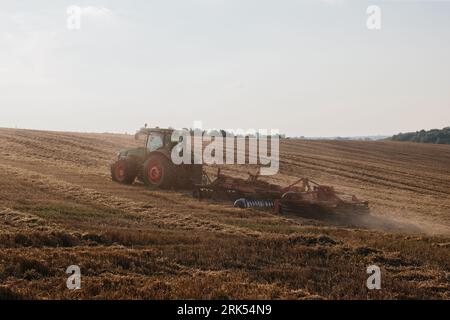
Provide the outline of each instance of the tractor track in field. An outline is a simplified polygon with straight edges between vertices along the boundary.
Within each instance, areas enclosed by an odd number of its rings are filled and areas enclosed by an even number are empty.
[[[338,171],[341,167],[344,171],[364,174],[365,171],[381,172],[379,178],[385,179],[387,175],[390,176],[395,175],[399,181],[397,183],[401,183],[402,178],[413,180],[419,179],[427,183],[425,184],[437,185],[441,187],[446,186],[447,181],[445,176],[441,177],[437,177],[434,175],[425,172],[419,177],[415,174],[405,170],[401,170],[391,165],[384,165],[379,163],[360,160],[349,160],[344,162],[321,155],[310,156],[306,155],[297,155],[290,152],[283,153],[288,160],[295,160],[297,164],[301,164],[304,158],[305,159],[309,160],[308,164],[314,164],[314,162],[321,166],[323,165],[327,168],[336,168]],[[450,192],[450,186],[448,186],[444,192]],[[438,190],[436,191],[440,192],[443,190]],[[287,162],[292,164],[292,161]],[[356,169],[352,171],[351,168]]]
[[[439,196],[450,196],[450,189],[446,191],[433,188],[430,188],[423,184],[415,184],[408,182],[404,182],[398,179],[389,178],[389,175],[384,176],[380,174],[371,173],[371,174],[365,172],[360,169],[354,169],[346,168],[337,164],[333,166],[329,164],[333,164],[333,161],[324,161],[320,162],[321,160],[315,158],[311,158],[307,160],[303,157],[293,157],[289,160],[285,160],[281,161],[282,164],[286,164],[289,166],[294,166],[302,168],[304,167],[310,169],[318,171],[326,172],[332,175],[346,178],[376,185],[389,187],[420,193],[427,191],[429,194],[433,194]],[[300,160],[302,164],[299,164]]]
[[[392,167],[404,167],[405,162],[413,165],[415,169],[424,171],[424,173],[433,172],[449,173],[448,163],[450,160],[448,146],[444,145],[420,145],[412,143],[378,142],[363,142],[351,141],[350,143],[335,141],[331,142],[323,141],[298,141],[294,143],[287,141],[281,145],[282,152],[292,153],[302,155],[306,155],[311,154],[315,156],[323,156],[341,160],[364,161],[381,165],[385,164]],[[399,152],[406,147],[408,152]]]
[[[33,185],[38,189],[46,193],[52,194],[69,200],[85,204],[100,205],[108,208],[115,209],[134,215],[141,222],[147,222],[153,226],[164,227],[169,229],[174,228],[221,232],[233,234],[239,233],[254,236],[260,234],[241,228],[227,225],[197,217],[195,213],[189,212],[189,209],[195,209],[195,204],[188,207],[180,201],[174,201],[173,194],[168,195],[157,192],[151,194],[151,192],[141,188],[137,192],[136,187],[119,186],[110,181],[111,188],[105,189],[105,183],[103,179],[96,185],[102,187],[101,191],[95,188],[96,184],[92,184],[91,187],[83,187],[76,183],[69,182],[70,179],[62,180],[30,170],[22,168],[0,164],[1,170],[9,175],[14,176]],[[162,204],[168,201],[172,201],[172,209],[168,208]],[[160,203],[154,203],[155,197],[161,199]]]

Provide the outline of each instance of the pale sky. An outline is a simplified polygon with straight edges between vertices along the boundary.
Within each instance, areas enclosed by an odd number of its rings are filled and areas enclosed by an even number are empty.
[[[132,0],[10,1],[0,0],[0,127],[99,132],[134,132],[146,122],[153,126],[191,127],[196,120],[202,121],[205,128],[277,129],[291,136],[346,136],[388,134],[450,126],[450,2],[446,1],[276,0]],[[382,11],[381,30],[375,31],[366,29],[367,7],[372,4],[379,5]],[[71,5],[82,8],[81,30],[68,30],[66,8]]]

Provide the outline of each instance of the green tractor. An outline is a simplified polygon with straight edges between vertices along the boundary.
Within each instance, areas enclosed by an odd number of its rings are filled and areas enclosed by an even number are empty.
[[[137,140],[141,136],[145,136],[145,143],[143,147],[133,149],[121,150],[118,154],[117,159],[111,166],[111,172],[112,180],[124,184],[131,184],[137,179],[143,182],[148,186],[165,189],[176,187],[185,188],[190,188],[202,182],[203,169],[201,164],[187,164],[175,165],[171,159],[171,154],[172,150],[178,143],[178,141],[173,141],[172,138],[173,129],[148,128],[143,128],[137,132],[135,137]]]

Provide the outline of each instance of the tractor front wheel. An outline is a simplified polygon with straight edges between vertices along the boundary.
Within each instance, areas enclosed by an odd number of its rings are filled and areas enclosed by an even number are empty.
[[[111,167],[111,172],[112,180],[123,184],[132,184],[136,178],[136,170],[134,165],[128,161],[124,160],[118,160],[118,161],[114,163]]]
[[[159,188],[166,189],[173,187],[175,178],[174,170],[173,166],[165,156],[161,155],[152,155],[144,164],[144,171],[143,178],[146,185]]]

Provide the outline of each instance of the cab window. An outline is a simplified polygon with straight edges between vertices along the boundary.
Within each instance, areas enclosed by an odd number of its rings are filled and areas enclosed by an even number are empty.
[[[151,152],[160,149],[162,146],[163,148],[163,140],[162,136],[155,134],[148,136],[147,147],[147,149]]]

